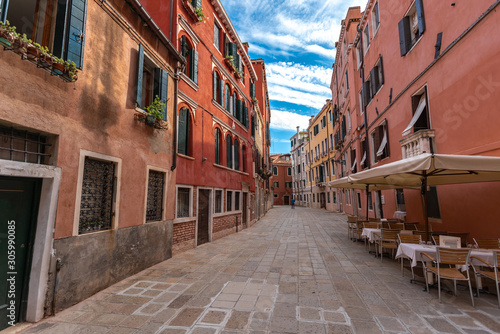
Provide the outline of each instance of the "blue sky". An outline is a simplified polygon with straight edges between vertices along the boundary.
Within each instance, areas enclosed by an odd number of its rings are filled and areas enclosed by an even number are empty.
[[[296,125],[303,129],[307,128],[309,116],[317,114],[331,95],[329,88],[335,53],[335,43],[338,39],[340,31],[340,24],[350,6],[366,5],[358,0],[221,0],[222,3],[242,41],[250,44],[249,54],[251,58],[264,58],[266,65],[266,71],[271,109],[271,153],[285,153],[290,151],[290,138],[296,131]]]

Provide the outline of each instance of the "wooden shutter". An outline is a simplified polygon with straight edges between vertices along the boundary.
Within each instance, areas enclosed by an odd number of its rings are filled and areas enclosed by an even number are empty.
[[[255,137],[255,117],[253,114],[251,117],[251,136],[254,137]]]
[[[381,74],[380,79],[379,77],[380,82],[380,86],[382,86],[384,83],[384,73],[383,62],[382,55],[379,55],[379,70]]]
[[[238,140],[235,140],[234,145],[234,168],[235,170],[239,170],[239,144]]]
[[[255,98],[256,96],[256,91],[255,87],[256,88],[254,83],[252,82],[250,82],[250,92],[251,98]]]
[[[245,105],[243,110],[244,112],[243,123],[248,129],[248,118],[249,120],[248,115],[248,107],[246,106]]]
[[[238,53],[237,54],[237,50],[235,50],[234,63],[237,70],[241,69],[240,68],[240,57]],[[236,45],[235,46],[236,48]]]
[[[420,36],[424,33],[425,29],[425,21],[424,14],[423,1],[421,0],[416,0],[415,2],[417,15],[419,28],[419,36]]]
[[[219,85],[219,98],[218,102],[219,102],[221,106],[224,106],[224,81],[221,79],[220,78]]]
[[[168,79],[169,77],[167,72],[159,68],[154,68],[154,88],[153,93],[155,97],[158,96],[161,101],[165,104],[162,111],[163,119],[164,121],[166,118],[167,112],[168,90]]]
[[[188,128],[187,119],[188,121],[187,114],[188,112],[186,108],[182,108],[179,113],[178,130],[178,153],[185,155],[188,155],[187,148],[187,138]]]
[[[371,82],[367,81],[363,83],[363,100],[364,106],[362,107],[366,107],[369,103],[371,99],[370,87],[370,83]]]
[[[181,36],[180,41],[180,51],[183,57],[187,57],[188,47],[187,40],[186,36]]]
[[[86,10],[87,0],[72,0],[68,13],[68,31],[66,49],[66,59],[74,62],[79,69],[82,69],[83,65],[85,35],[86,15]]]
[[[408,16],[405,16],[398,24],[399,33],[400,51],[401,56],[402,56],[406,55],[410,48],[411,38],[410,24],[410,20]]]
[[[380,137],[380,126],[377,126],[373,134],[373,147],[374,159],[375,161],[379,161],[380,159],[381,158],[377,156],[377,152],[379,148],[383,137]]]
[[[0,0],[0,20],[1,22],[5,22],[7,18],[7,10],[9,1],[7,0]]]
[[[137,64],[138,73],[137,78],[138,76],[136,91],[136,105],[139,107],[143,107],[141,106],[142,102],[142,91],[143,71],[144,55],[144,51],[142,45],[139,45],[138,54],[138,66]]]
[[[225,57],[229,55],[228,44],[228,39],[226,34],[224,33],[223,43],[224,43],[223,49],[224,55]]]
[[[226,138],[226,164],[228,168],[232,168],[232,138],[229,134]]]
[[[202,8],[202,0],[193,0],[192,3],[193,7],[196,8]]]
[[[371,91],[371,97],[373,97],[376,93],[378,89],[378,72],[376,67],[374,67],[370,72],[370,79]]]
[[[198,52],[194,49],[192,49],[192,72],[191,70],[192,79],[197,85],[198,83],[198,72],[199,56]]]
[[[217,73],[215,70],[213,73],[213,99],[216,100],[217,100],[217,94],[218,80]]]
[[[391,156],[390,155],[390,143],[388,122],[386,118],[385,123],[385,130],[387,142],[386,147],[387,157]]]
[[[215,162],[216,164],[220,164],[220,133],[219,129],[216,128],[215,133]]]
[[[241,122],[242,106],[242,101],[238,99],[236,101],[236,116],[237,120]]]

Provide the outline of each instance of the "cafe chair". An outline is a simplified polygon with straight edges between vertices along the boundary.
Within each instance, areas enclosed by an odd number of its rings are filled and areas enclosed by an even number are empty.
[[[478,248],[489,249],[499,249],[500,247],[500,239],[477,239],[473,238],[474,241]]]
[[[353,231],[354,229],[358,218],[355,216],[349,216],[347,217],[348,231],[348,238],[351,239],[352,239]]]
[[[379,227],[379,223],[375,222],[365,222],[367,221],[363,222],[363,228],[367,228],[378,229]],[[365,237],[365,248],[366,246],[369,250],[369,241],[367,237]],[[368,244],[368,247],[367,246]]]
[[[409,222],[407,223],[402,223],[404,224],[405,230],[410,230],[415,231],[413,230],[418,230],[418,224],[420,223],[416,222]]]
[[[457,293],[456,283],[458,280],[463,281],[468,281],[472,305],[474,308],[474,302],[471,283],[470,279],[469,270],[466,270],[467,276],[464,275],[457,267],[464,267],[469,268],[471,249],[456,249],[436,247],[436,258],[434,258],[425,252],[421,253],[424,271],[424,275],[426,282],[426,286],[427,292],[430,292],[428,282],[427,273],[430,272],[437,275],[439,301],[441,304],[441,279],[448,279],[453,280],[454,284],[455,296]],[[430,266],[425,262],[432,261],[436,266]],[[449,265],[449,268],[441,267],[441,264]]]
[[[392,229],[404,230],[405,228],[403,227],[405,227],[403,223],[391,223],[390,221],[389,226],[389,228]]]
[[[379,236],[378,234],[375,235],[379,238],[375,241],[376,245],[376,252],[377,257],[380,250],[381,259],[381,263],[382,262],[383,256],[383,249],[391,249],[392,254],[397,248],[398,235],[400,231],[401,230],[396,230],[386,229],[382,228]]]
[[[398,234],[398,238],[399,244],[403,243],[420,244],[421,240],[421,239],[420,235],[414,235]],[[408,259],[410,262],[410,266],[412,274],[412,279],[415,280],[415,276],[414,273],[413,268],[411,265],[412,259],[406,256],[401,256],[401,271],[403,278],[404,276],[404,267],[403,265],[404,259]]]
[[[500,309],[500,297],[499,278],[500,276],[499,271],[500,255],[500,251],[493,251],[493,263],[490,263],[478,257],[471,256],[471,261],[473,259],[478,261],[482,264],[476,266],[473,262],[472,265],[476,278],[476,282],[478,277],[485,277],[494,280],[497,292],[498,303]],[[494,271],[489,271],[481,270],[481,267],[488,267]],[[479,286],[477,286],[477,295],[479,298]]]
[[[369,217],[368,220],[370,222],[379,222],[382,220],[379,218],[375,218]]]

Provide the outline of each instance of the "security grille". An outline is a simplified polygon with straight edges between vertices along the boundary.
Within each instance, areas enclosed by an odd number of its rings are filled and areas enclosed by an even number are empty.
[[[50,154],[46,154],[46,148],[51,145],[47,143],[47,138],[38,133],[34,133],[7,127],[0,126],[0,159],[31,163],[42,164],[46,164]]]
[[[115,164],[111,162],[97,160],[86,157],[85,160],[82,186],[81,207],[80,211],[79,234],[102,230],[106,230],[111,228],[113,212],[113,200],[115,176]]]
[[[146,222],[154,221],[158,221],[162,220],[163,204],[164,182],[165,177],[165,173],[151,170],[149,171],[148,186],[147,206],[146,215]]]

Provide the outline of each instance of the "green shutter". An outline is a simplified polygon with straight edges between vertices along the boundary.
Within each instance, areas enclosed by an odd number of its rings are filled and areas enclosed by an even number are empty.
[[[224,81],[221,79],[220,78],[219,85],[219,97],[218,101],[222,107],[223,105],[224,107]]]
[[[226,138],[226,164],[228,168],[232,168],[232,138],[229,134]]]
[[[192,51],[192,57],[193,71],[191,72],[193,77],[194,78],[192,78],[195,83],[198,84],[198,72],[199,56],[198,52],[194,49]]]
[[[69,8],[68,25],[68,31],[66,49],[66,59],[74,62],[79,69],[82,69],[83,65],[84,49],[86,14],[86,10],[87,0],[72,0],[71,7]]]
[[[179,113],[178,128],[178,153],[185,155],[187,155],[186,144],[186,138],[187,128],[186,115],[187,111],[186,108],[182,108]]]
[[[5,22],[7,17],[7,11],[9,0],[0,0],[0,20],[1,22]]]
[[[235,49],[234,63],[237,70],[241,69],[240,68],[240,57],[236,50]]]
[[[236,116],[237,120],[241,122],[241,113],[242,105],[242,101],[238,99],[236,104]]]
[[[378,74],[375,67],[370,71],[371,96],[373,97],[377,92],[378,88]]]
[[[217,73],[215,70],[213,73],[213,99],[216,100],[217,100],[217,90],[218,80]]]
[[[401,56],[402,56],[406,55],[410,48],[411,38],[410,24],[410,20],[408,16],[405,16],[398,24],[399,34],[400,48],[400,52]]]
[[[244,123],[243,123],[248,129],[248,107],[245,106],[244,109]]]
[[[192,3],[193,7],[196,8],[202,8],[202,0],[193,0]]]
[[[239,144],[238,140],[235,140],[234,145],[234,168],[235,170],[239,170]]]
[[[219,129],[216,128],[215,133],[215,162],[216,164],[220,164],[220,133]]]
[[[138,73],[136,101],[136,103],[138,107],[142,107],[142,90],[143,72],[144,54],[144,50],[142,46],[143,45],[139,45],[138,54],[138,66],[137,64]]]
[[[181,36],[180,43],[181,41],[181,47],[180,49],[182,56],[186,58],[188,53],[189,48],[188,45],[186,36]]]
[[[379,84],[380,84],[381,87],[384,83],[384,75],[383,64],[383,60],[381,55],[379,55],[379,66],[381,75]]]
[[[164,120],[166,119],[167,109],[166,105],[168,100],[168,72],[165,71],[159,68],[154,68],[154,85],[153,94],[156,98],[157,95],[161,101],[165,104],[162,111],[163,119]]]
[[[241,152],[242,154],[241,153],[242,163],[242,171],[245,172],[246,172],[245,160],[246,150],[245,146],[242,146]]]
[[[256,87],[255,83],[251,82],[250,84],[250,88],[251,98],[255,98],[256,96]]]

